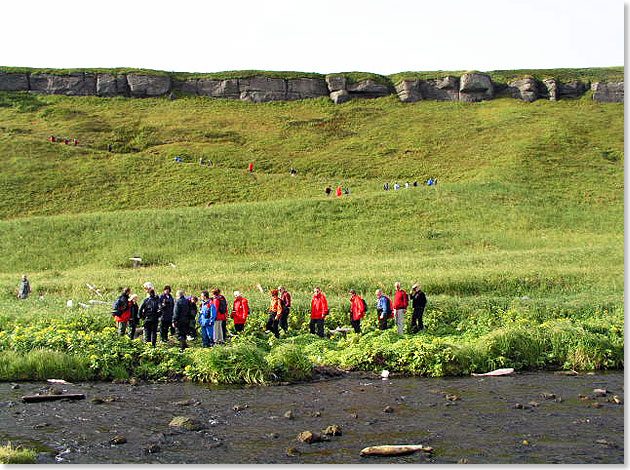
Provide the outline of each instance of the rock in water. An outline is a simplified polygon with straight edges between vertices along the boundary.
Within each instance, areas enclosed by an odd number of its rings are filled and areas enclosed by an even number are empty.
[[[292,420],[294,417],[293,412],[290,410],[286,412],[285,411],[284,418]]]
[[[323,434],[331,436],[338,436],[342,435],[341,427],[337,425],[331,425],[326,428],[323,432]]]
[[[114,436],[110,441],[111,444],[114,445],[118,445],[123,444],[127,442],[127,440],[124,436],[118,435],[116,436]]]
[[[388,413],[392,413],[394,412],[394,408],[390,406],[386,406],[383,410],[383,412]]]
[[[435,450],[431,447],[420,445],[380,445],[374,446],[367,447],[361,450],[360,455],[364,456],[368,456],[372,455],[377,456],[390,456],[407,455],[418,451],[431,452]]]
[[[156,444],[150,444],[145,450],[146,453],[151,454],[160,452],[161,450],[160,446]]]
[[[203,429],[204,425],[200,422],[192,418],[182,416],[178,416],[173,418],[169,424],[169,426],[178,428],[182,428],[187,430],[196,431]]]
[[[300,433],[297,437],[298,441],[306,443],[311,444],[311,443],[320,442],[323,440],[321,435],[320,434],[309,431],[305,431]]]

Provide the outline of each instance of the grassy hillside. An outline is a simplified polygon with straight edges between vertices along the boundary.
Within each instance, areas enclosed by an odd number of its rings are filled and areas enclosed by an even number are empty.
[[[395,97],[333,105],[328,99],[258,104],[190,97],[176,100],[46,96],[0,93],[0,239],[0,329],[15,338],[23,335],[10,332],[14,324],[77,313],[64,307],[66,298],[84,302],[93,297],[84,284],[98,285],[110,300],[127,283],[137,290],[145,279],[194,292],[218,284],[224,291],[243,290],[254,308],[249,332],[260,331],[269,300],[255,286],[287,285],[296,298],[292,329],[304,332],[312,287],[320,284],[331,302],[330,327],[346,325],[347,289],[358,288],[372,304],[374,288],[392,289],[393,282],[420,283],[429,296],[426,318],[430,329],[415,342],[386,336],[392,348],[424,351],[428,343],[454,349],[438,361],[457,363],[448,373],[460,373],[494,365],[604,367],[623,364],[623,104],[602,104],[587,100],[526,103],[508,98],[480,103],[401,102]],[[314,347],[309,360],[345,366],[377,367],[382,357],[359,362],[342,352],[386,347],[378,335],[349,344],[328,340]],[[29,274],[35,291],[43,291],[47,300],[16,303],[12,297],[22,272]],[[439,185],[384,192],[381,184],[425,179],[437,176]],[[563,353],[552,357],[548,328],[567,332]],[[350,196],[326,198],[322,189],[327,185],[350,187]],[[79,146],[48,142],[50,134],[79,139]],[[413,367],[393,353],[391,367],[414,373]],[[91,309],[99,329],[110,320],[105,310]],[[532,341],[531,361],[519,356],[526,348],[523,334]],[[433,361],[417,373],[446,373]],[[141,256],[147,265],[137,270],[130,265],[129,256]],[[0,348],[19,349],[14,342],[0,338]],[[199,158],[216,162],[213,168],[198,165]],[[253,176],[245,170],[250,161],[256,165]],[[39,347],[52,347],[59,343],[38,343]],[[498,341],[504,349],[489,348]]]

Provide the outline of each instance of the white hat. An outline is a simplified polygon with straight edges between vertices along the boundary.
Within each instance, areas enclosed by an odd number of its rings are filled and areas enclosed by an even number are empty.
[[[152,283],[148,281],[143,284],[143,288],[149,290],[154,289],[154,287]]]
[[[242,295],[240,291],[234,291],[234,297],[238,297]]]

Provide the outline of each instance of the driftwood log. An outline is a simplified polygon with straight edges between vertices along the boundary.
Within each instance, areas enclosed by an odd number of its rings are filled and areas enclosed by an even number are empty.
[[[64,394],[54,395],[50,395],[27,395],[22,397],[22,400],[27,403],[31,403],[40,402],[60,400],[64,399],[75,400],[85,399],[85,394]]]
[[[431,447],[420,445],[379,445],[367,447],[361,450],[360,455],[365,456],[395,456],[411,454],[417,451],[431,452],[435,449]]]

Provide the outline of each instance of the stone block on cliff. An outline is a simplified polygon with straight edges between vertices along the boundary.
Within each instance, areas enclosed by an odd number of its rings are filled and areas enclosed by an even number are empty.
[[[127,77],[130,93],[134,97],[153,97],[165,95],[170,91],[171,83],[170,77],[161,75],[128,74]]]
[[[27,91],[29,88],[29,82],[28,77],[26,73],[10,73],[0,72],[0,91]]]
[[[593,100],[599,102],[613,103],[614,102],[624,102],[624,82],[594,82],[591,87],[593,91]]]
[[[352,99],[349,93],[345,90],[338,90],[331,93],[330,92],[330,97],[335,104],[341,104],[351,100]]]
[[[515,80],[508,85],[513,98],[520,99],[528,102],[532,102],[541,98],[540,85],[534,78],[525,78],[523,79]]]
[[[237,79],[219,80],[200,79],[198,82],[198,95],[210,96],[218,98],[235,99],[239,99],[240,95],[239,88],[239,82]]]
[[[244,101],[248,101],[256,103],[266,102],[273,101],[286,101],[287,93],[283,91],[263,91],[249,90],[247,91],[242,91],[240,94],[240,100]]]
[[[346,89],[352,96],[373,98],[390,95],[392,92],[390,88],[387,84],[382,84],[369,79],[368,80],[364,80],[348,85]]]
[[[588,91],[589,85],[583,82],[579,81],[572,81],[564,83],[560,83],[558,87],[558,99],[573,99],[578,98]]]
[[[345,90],[347,86],[347,81],[346,77],[337,75],[327,76],[326,81],[328,89],[331,93],[336,91]]]
[[[551,101],[557,101],[558,97],[558,84],[557,80],[553,79],[547,79],[543,81],[543,83],[546,88],[547,93],[546,94],[547,98]]]
[[[121,75],[117,76],[112,74],[98,74],[96,80],[96,94],[100,96],[129,96],[129,89],[126,75]]]
[[[171,85],[173,90],[178,91],[185,94],[192,95],[198,95],[198,85],[199,79],[187,79],[183,80],[173,80]]]
[[[44,74],[32,74],[30,78],[30,90],[37,93],[47,94],[84,96],[96,94],[96,76],[90,73],[74,72],[66,75]]]
[[[494,88],[490,77],[484,74],[478,73],[469,73],[461,76],[460,78],[459,101],[474,102],[486,100],[490,100],[494,98]]]
[[[328,88],[325,80],[321,79],[300,78],[298,79],[291,79],[287,80],[287,99],[305,99],[321,97],[328,95]]]
[[[425,80],[420,81],[419,85],[421,96],[427,100],[450,101],[459,101],[459,79],[453,76],[449,76],[444,78]]]
[[[420,90],[420,82],[417,80],[404,80],[396,85],[396,89],[399,99],[403,102],[416,102],[422,100],[422,96]]]
[[[251,91],[264,92],[281,92],[286,93],[287,89],[287,85],[285,79],[279,79],[263,77],[256,77],[248,79],[239,79],[238,83],[240,93]]]

